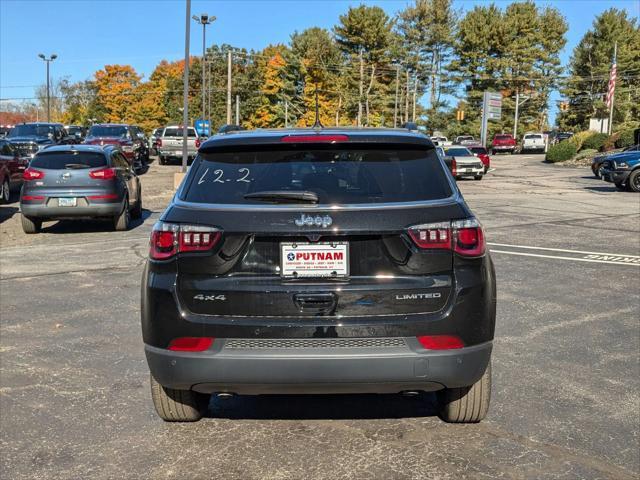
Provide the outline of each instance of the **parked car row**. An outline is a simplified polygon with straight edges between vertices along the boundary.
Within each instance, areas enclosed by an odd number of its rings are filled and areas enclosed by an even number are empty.
[[[614,184],[618,189],[640,192],[640,144],[626,148],[620,152],[598,156],[593,159],[591,168],[594,175],[597,177]]]

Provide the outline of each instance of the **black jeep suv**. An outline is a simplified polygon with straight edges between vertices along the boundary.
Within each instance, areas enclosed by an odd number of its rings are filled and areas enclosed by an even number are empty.
[[[232,133],[205,141],[175,197],[152,230],[149,258],[142,279],[142,331],[151,377],[152,398],[158,415],[166,421],[195,421],[205,413],[211,393],[259,394],[284,393],[388,393],[436,391],[441,419],[451,422],[477,422],[485,417],[489,405],[491,381],[490,360],[496,312],[495,274],[481,227],[458,191],[455,181],[427,136],[398,129],[296,129]]]

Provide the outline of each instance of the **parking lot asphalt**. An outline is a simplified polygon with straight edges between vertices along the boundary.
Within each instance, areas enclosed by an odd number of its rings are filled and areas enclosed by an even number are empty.
[[[237,397],[211,400],[208,417],[197,424],[164,424],[153,412],[139,324],[140,280],[150,228],[169,199],[173,168],[154,164],[143,178],[146,219],[127,232],[111,232],[101,223],[51,225],[40,235],[26,237],[17,229],[17,203],[1,207],[0,309],[0,477],[4,479],[221,478],[257,479],[366,478],[402,479],[515,478],[550,479],[596,478],[631,479],[640,476],[640,207],[640,197],[591,177],[587,168],[567,168],[544,164],[538,155],[493,156],[494,170],[481,181],[460,181],[461,190],[486,229],[498,279],[498,318],[493,363],[495,385],[488,419],[478,425],[449,425],[436,418],[432,396],[366,395]]]

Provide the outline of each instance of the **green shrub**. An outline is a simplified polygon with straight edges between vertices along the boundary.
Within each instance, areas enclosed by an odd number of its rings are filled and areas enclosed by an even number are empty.
[[[604,145],[609,136],[605,133],[593,133],[583,141],[581,149],[593,149],[600,150]]]
[[[628,147],[629,146],[634,145],[634,132],[631,128],[630,130],[624,130],[618,133],[618,137],[615,141],[615,147],[620,148]]]
[[[582,147],[584,140],[592,135],[593,132],[587,131],[576,132],[572,137],[564,141],[572,143],[575,147],[578,152]]]
[[[552,163],[561,162],[568,160],[572,158],[577,154],[577,150],[575,146],[572,142],[564,141],[550,147],[547,152],[545,160]]]
[[[598,153],[598,151],[594,149],[584,149],[579,152],[576,156],[576,160],[578,160],[589,157],[594,156]]]

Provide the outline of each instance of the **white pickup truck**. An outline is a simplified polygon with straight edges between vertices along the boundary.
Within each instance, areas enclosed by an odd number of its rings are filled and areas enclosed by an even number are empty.
[[[163,165],[167,164],[169,160],[175,158],[179,159],[182,158],[183,142],[183,130],[182,126],[167,126],[156,141],[156,146],[159,158],[159,163]],[[188,127],[187,134],[187,148],[189,160],[192,160],[197,154],[198,149],[200,145],[200,139],[194,127]]]
[[[530,152],[538,152],[542,153],[546,152],[547,148],[547,142],[544,134],[540,133],[526,133],[523,137],[521,149],[521,153]]]

